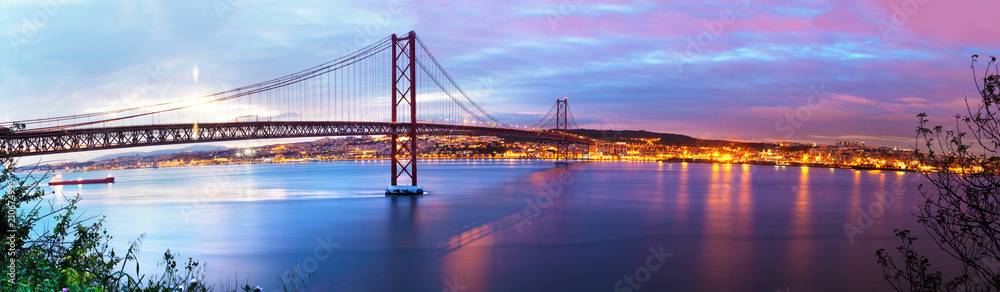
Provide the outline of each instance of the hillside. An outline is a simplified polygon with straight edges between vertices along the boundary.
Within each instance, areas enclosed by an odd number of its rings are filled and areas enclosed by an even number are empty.
[[[577,130],[568,130],[572,133],[585,136],[596,139],[611,141],[613,140],[620,141],[643,138],[652,139],[660,138],[657,144],[669,146],[691,146],[714,147],[737,147],[760,148],[766,148],[771,146],[771,144],[765,143],[750,143],[721,140],[717,140],[699,139],[685,135],[666,133],[660,133],[641,130],[607,130],[585,129],[579,129]]]
[[[91,159],[89,161],[98,161],[129,156],[147,156],[169,154],[184,152],[192,152],[211,151],[215,150],[226,149],[226,147],[214,145],[195,145],[177,149],[168,149],[143,152],[137,152],[139,151],[115,153],[106,155]]]

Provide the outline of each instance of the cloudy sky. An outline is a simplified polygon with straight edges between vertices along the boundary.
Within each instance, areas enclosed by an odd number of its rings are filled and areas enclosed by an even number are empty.
[[[787,140],[831,143],[836,140],[858,140],[872,144],[905,147],[912,144],[917,112],[928,112],[939,123],[964,110],[963,96],[976,97],[970,64],[970,55],[1000,55],[998,0],[881,0],[859,1],[805,0],[631,1],[580,0],[482,1],[296,1],[228,0],[168,1],[7,0],[0,3],[0,120],[8,121],[102,110],[145,102],[133,98],[161,91],[172,82],[146,82],[152,79],[174,80],[176,76],[190,76],[197,65],[203,91],[250,84],[294,72],[337,58],[347,50],[391,34],[415,30],[452,75],[465,87],[488,86],[491,90],[479,100],[490,113],[522,123],[545,114],[556,97],[570,96],[575,118],[586,128],[642,129],[708,138],[748,140]]]

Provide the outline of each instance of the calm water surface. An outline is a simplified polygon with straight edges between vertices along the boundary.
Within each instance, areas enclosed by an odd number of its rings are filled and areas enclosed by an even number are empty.
[[[156,264],[165,249],[208,263],[208,279],[247,279],[269,291],[277,287],[276,278],[298,265],[316,274],[307,281],[309,291],[615,291],[616,282],[632,277],[642,291],[886,291],[873,251],[899,245],[892,233],[895,228],[919,229],[912,215],[919,174],[814,168],[645,162],[591,162],[559,168],[546,161],[476,160],[421,161],[419,182],[431,193],[416,197],[387,197],[382,194],[390,173],[386,161],[361,161],[147,169],[62,174],[64,179],[116,177],[116,184],[55,187],[68,194],[81,193],[84,211],[107,215],[107,225],[118,247],[144,233],[141,261],[145,273],[160,272]],[[843,228],[846,222],[864,231],[850,239]],[[857,223],[874,204],[872,219]],[[670,256],[652,257],[651,249],[661,250]],[[886,193],[890,199],[879,200],[877,193]]]

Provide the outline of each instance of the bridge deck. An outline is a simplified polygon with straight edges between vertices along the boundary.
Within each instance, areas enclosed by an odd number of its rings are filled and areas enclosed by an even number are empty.
[[[55,131],[33,132],[29,131],[0,136],[0,149],[10,152],[16,152],[24,156],[135,147],[205,142],[305,137],[408,134],[410,123],[370,122],[338,122],[303,121],[299,122],[247,122],[191,124],[174,124],[74,129]],[[569,134],[547,131],[535,131],[501,128],[424,123],[417,123],[417,135],[448,136],[452,135],[532,138],[586,144],[595,144],[592,140]]]

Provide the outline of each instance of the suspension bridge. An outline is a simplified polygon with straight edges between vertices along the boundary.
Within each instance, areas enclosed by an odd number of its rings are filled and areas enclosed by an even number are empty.
[[[3,125],[7,128],[19,123],[25,128],[0,133],[0,150],[22,156],[39,155],[135,147],[237,140],[336,136],[391,135],[391,176],[387,194],[419,194],[424,192],[417,182],[418,137],[428,135],[456,135],[530,138],[556,141],[563,156],[569,143],[594,145],[597,141],[567,132],[574,120],[566,98],[559,99],[539,121],[531,125],[514,125],[503,122],[484,109],[458,85],[432,54],[414,31],[401,37],[394,34],[346,56],[285,76],[208,95],[134,107],[73,115],[22,120]],[[546,129],[553,121],[556,128]]]

